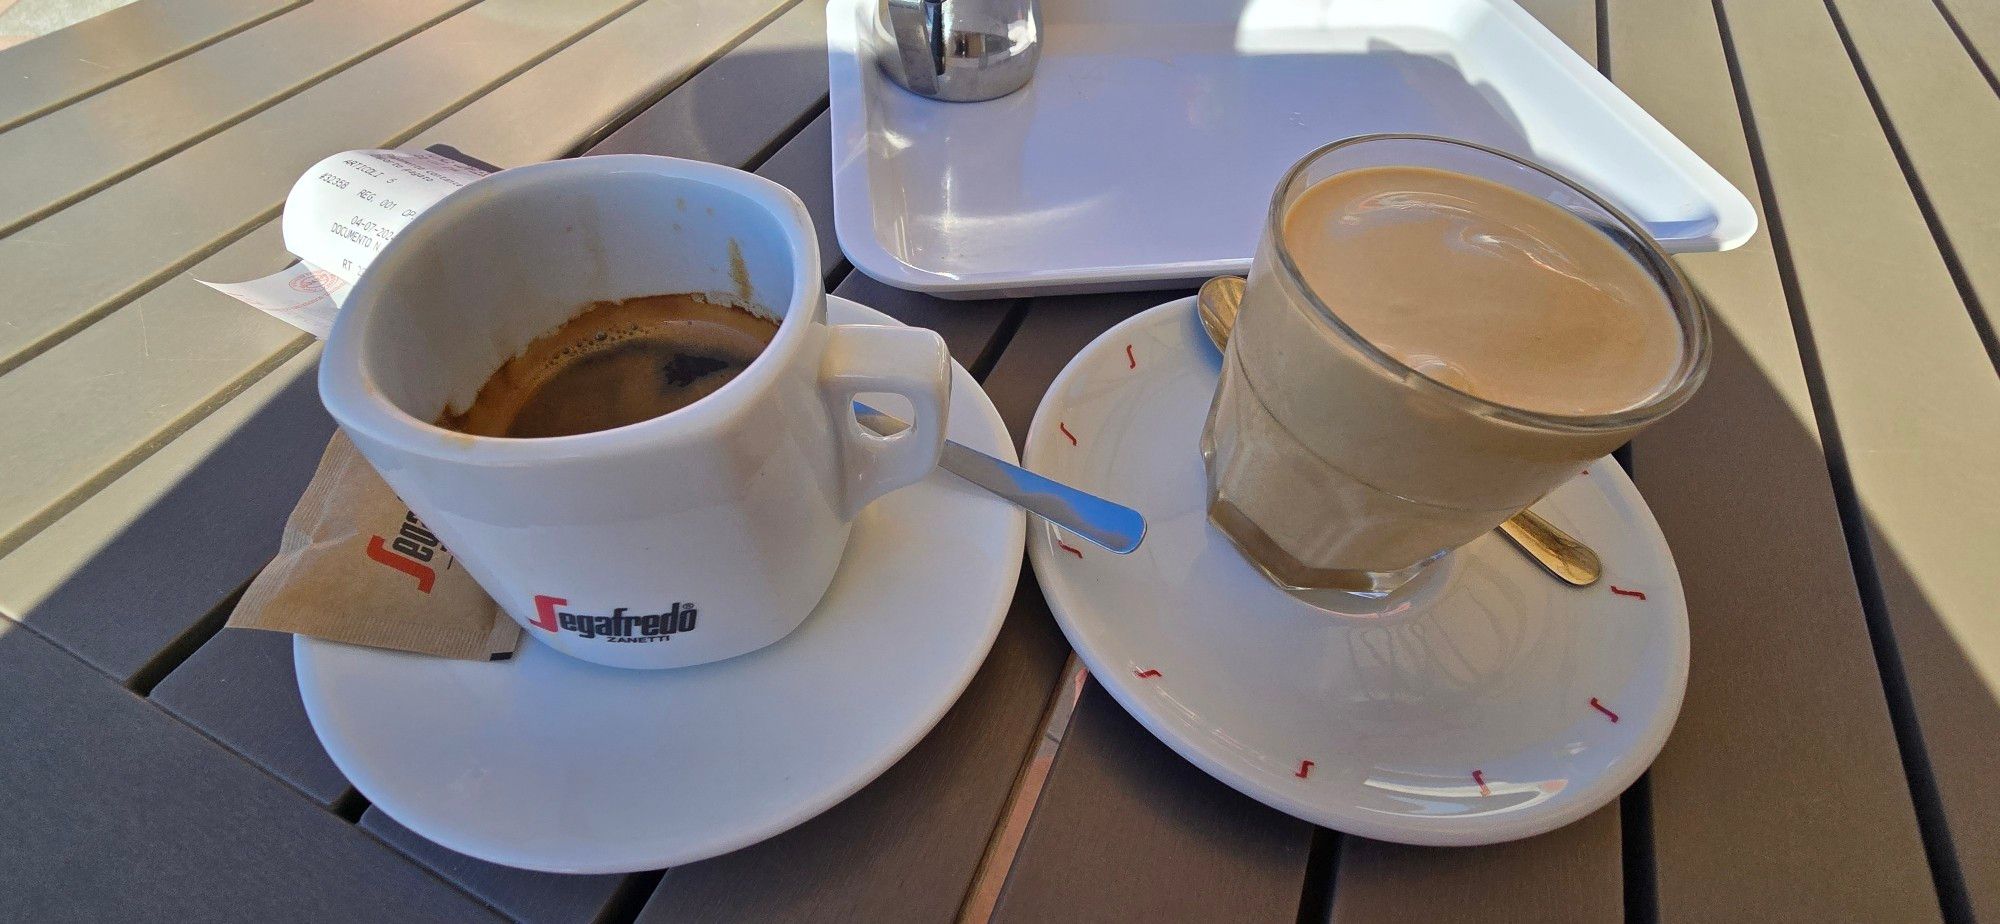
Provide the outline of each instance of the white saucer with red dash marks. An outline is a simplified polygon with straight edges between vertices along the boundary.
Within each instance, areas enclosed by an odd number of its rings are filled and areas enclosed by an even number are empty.
[[[774,836],[822,812],[878,776],[919,741],[962,693],[993,643],[1018,582],[1026,520],[1019,510],[941,471],[872,503],[858,518],[834,584],[802,627],[772,646],[726,661],[670,670],[627,670],[590,664],[529,641],[512,661],[484,663],[446,660],[298,638],[294,652],[301,694],[315,730],[335,762],[361,792],[400,823],[450,849],[491,862],[551,872],[608,873],[658,869],[717,855]],[[1011,460],[1013,443],[991,401],[964,369],[955,369],[948,428],[951,439]],[[829,317],[835,323],[897,324],[885,314],[830,296]]]
[[[1158,306],[1113,328],[1084,349],[1052,384],[1027,437],[1027,467],[1139,509],[1150,526],[1143,545],[1129,556],[1112,555],[1036,520],[1028,537],[1031,562],[1060,625],[1099,682],[1141,723],[1183,757],[1243,793],[1299,818],[1365,837],[1424,845],[1476,845],[1532,836],[1581,818],[1618,796],[1656,756],[1675,720],[1685,688],[1689,647],[1685,602],[1668,548],[1642,498],[1615,461],[1602,459],[1535,506],[1537,512],[1590,543],[1604,560],[1605,578],[1593,588],[1575,589],[1546,576],[1496,534],[1476,540],[1385,601],[1368,603],[1343,595],[1307,600],[1268,583],[1207,521],[1200,437],[1221,359],[1202,333],[1191,298]]]

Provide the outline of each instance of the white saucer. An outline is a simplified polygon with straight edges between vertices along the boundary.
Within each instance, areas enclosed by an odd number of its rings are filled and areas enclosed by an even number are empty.
[[[1689,646],[1684,599],[1668,548],[1643,500],[1616,462],[1601,460],[1536,506],[1536,511],[1595,546],[1605,565],[1605,579],[1587,590],[1559,585],[1494,534],[1476,540],[1383,604],[1352,603],[1346,616],[1315,608],[1266,581],[1205,518],[1205,474],[1198,443],[1221,359],[1202,333],[1190,298],[1155,307],[1116,326],[1084,349],[1054,382],[1033,421],[1025,455],[1028,468],[1133,506],[1146,516],[1150,530],[1139,551],[1113,556],[1037,521],[1028,544],[1033,567],[1061,627],[1096,677],[1134,717],[1184,758],[1245,794],[1296,817],[1357,835],[1412,844],[1474,845],[1531,836],[1579,819],[1622,793],[1656,756],[1675,720],[1685,688]]]
[[[991,646],[1017,586],[1025,528],[1022,512],[940,471],[922,483],[892,493],[862,511],[834,585],[802,628],[773,646],[724,662],[665,671],[625,670],[586,664],[531,641],[509,662],[451,661],[298,638],[294,657],[304,706],[327,752],[360,791],[400,823],[454,851],[505,865],[555,872],[604,873],[656,869],[714,856],[778,834],[829,808],[879,775],[919,741],[962,693]],[[953,439],[1010,460],[1012,441],[989,399],[964,369],[955,369],[949,432]],[[884,315],[840,298],[828,298],[834,323],[899,323]]]

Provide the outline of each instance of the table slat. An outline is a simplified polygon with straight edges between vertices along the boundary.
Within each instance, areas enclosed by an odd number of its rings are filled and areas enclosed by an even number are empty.
[[[1025,583],[987,660],[960,701],[910,755],[855,796],[796,829],[735,853],[669,871],[641,915],[641,921],[693,918],[733,920],[950,920],[955,916],[1023,755],[1031,744],[1040,710],[1061,666],[1062,649],[1038,594]],[[969,366],[984,353],[1013,304],[1009,302],[943,302],[916,294],[889,289],[853,273],[835,291],[909,322],[940,327],[956,358]],[[830,134],[809,127],[766,163],[765,172],[781,171],[793,185],[807,181],[788,165],[814,163],[810,188],[800,190],[803,199],[830,209]],[[612,136],[617,145],[641,144],[642,132]],[[827,226],[832,215],[815,210],[815,225]]]
[[[257,470],[282,470],[288,461],[299,464],[290,481],[238,480],[234,504],[224,504],[225,511],[245,518],[254,533],[257,525],[280,526],[318,463],[314,442],[323,446],[334,425],[320,406],[318,391],[303,397],[293,393],[318,365],[318,349],[291,359],[127,473],[8,556],[0,556],[0,611],[32,623],[74,647],[79,643],[50,624],[67,618],[100,619],[84,605],[71,616],[56,616],[52,610],[71,610],[58,599],[69,585],[78,593],[94,582],[148,588],[148,611],[175,610],[173,616],[139,643],[86,649],[80,655],[123,679],[268,561],[277,547],[274,531],[251,536],[233,556],[210,543],[205,560],[229,563],[213,584],[203,579],[178,593],[172,578],[188,574],[174,552],[178,519],[202,508],[202,491],[193,483],[240,433],[278,417],[289,424],[257,430],[255,438],[274,441],[261,456],[243,456]],[[124,616],[121,636],[138,635],[131,616]],[[289,491],[291,500],[263,500],[260,487],[283,499]],[[277,520],[259,520],[274,511]],[[291,444],[307,446],[295,454]]]
[[[1392,844],[1352,837],[1343,839],[1332,896],[1332,922],[1424,922],[1475,918],[1483,922],[1618,922],[1626,920],[1622,892],[1619,805],[1615,802],[1564,828],[1525,840],[1473,848],[1431,848]]]
[[[32,634],[0,619],[0,811],[8,832],[0,841],[0,868],[7,870],[6,888],[0,888],[0,919],[15,921],[127,920],[224,921],[503,920],[371,838]]]
[[[148,699],[291,786],[318,804],[331,808],[347,804],[355,790],[315,737],[306,715],[293,668],[293,637],[285,633],[245,629],[221,629],[150,691]]]
[[[962,697],[913,751],[861,791],[818,817],[774,838],[721,857],[670,870],[638,918],[640,922],[699,920],[776,922],[829,920],[850,921],[953,922],[1008,796],[1009,787],[1034,738],[1041,711],[1061,669],[1064,645],[1033,582],[1023,581],[991,653]]]
[[[77,618],[102,623],[101,615],[87,607],[44,603],[73,571],[78,587],[150,587],[144,618],[123,620],[122,625],[159,623],[162,631],[181,632],[226,592],[192,582],[168,544],[193,511],[214,510],[236,519],[240,543],[205,549],[204,563],[219,570],[215,584],[231,588],[252,576],[275,549],[277,525],[294,504],[333,425],[321,409],[311,378],[319,357],[316,346],[299,354],[0,562],[0,586],[19,592],[38,620]],[[153,700],[323,804],[336,803],[351,791],[308,727],[298,696],[287,637],[269,633],[228,630],[205,644],[152,690]],[[241,467],[261,465],[229,451],[240,444],[298,447],[296,465],[262,464],[272,480],[245,480],[236,473]],[[808,82],[791,90],[768,84],[767,107],[792,106],[795,114],[778,118],[788,123],[817,103],[824,89]],[[798,189],[809,201],[827,198],[814,192],[812,173],[782,176],[778,157],[763,172]],[[486,104],[516,106],[523,100],[495,93],[452,118],[470,125]],[[545,121],[555,135],[585,131],[585,124],[549,116]],[[564,53],[594,56],[601,67],[619,63],[584,41]],[[602,31],[658,28],[659,22],[624,18]],[[764,145],[748,138],[734,152],[739,165]],[[208,300],[251,319],[259,316],[210,293]],[[133,644],[132,658],[144,657],[163,643]],[[515,884],[514,899],[525,900],[533,888]],[[703,82],[699,73],[668,100]],[[228,502],[215,502],[215,490],[231,491]],[[820,173],[828,174],[821,140]],[[523,154],[518,146],[506,146],[506,155]],[[653,66],[668,66],[670,59],[653,58]],[[537,70],[520,81],[539,81]]]
[[[1833,4],[1900,144],[1938,227],[1947,239],[1975,302],[1968,305],[1991,331],[1995,315],[2000,313],[2000,211],[2000,178],[1993,170],[1993,153],[2000,150],[2000,99],[1959,43],[1932,0],[1849,0]]]
[[[835,290],[836,294],[880,310],[905,323],[936,330],[945,340],[955,360],[970,370],[977,370],[980,359],[996,346],[996,337],[1010,316],[1026,309],[1023,301],[1007,299],[948,301],[888,286],[857,271],[848,274]]]
[[[164,280],[205,301],[184,300],[185,311],[205,314],[226,306],[177,271],[227,238],[275,215],[284,193],[299,171],[326,152],[395,140],[436,119],[438,108],[456,104],[519,70],[512,62],[533,61],[615,12],[621,0],[589,0],[557,9],[517,0],[491,0],[47,219],[0,240],[0,276],[13,282],[0,354],[59,343],[62,336]],[[104,331],[132,362],[79,382],[74,372],[105,364],[102,348],[91,348],[77,364],[62,355],[43,355],[39,375],[17,367],[0,376],[0,389],[11,393],[0,414],[21,417],[0,428],[0,464],[9,470],[14,489],[0,496],[0,550],[14,544],[61,509],[77,486],[102,473],[108,461],[130,453],[136,441],[118,434],[167,428],[223,385],[202,374],[203,358],[248,352],[260,365],[279,344],[243,352],[241,338],[267,336],[273,322],[230,304],[240,327],[172,322],[135,302],[123,306],[124,332]],[[131,397],[79,408],[78,392],[103,396],[143,381],[147,386]],[[489,54],[476,60],[448,53],[458,43],[477,45]],[[175,401],[160,394],[177,390],[202,397]],[[90,420],[89,434],[73,433],[77,420]],[[79,388],[33,388],[53,380]],[[146,380],[130,375],[134,368],[152,368]]]
[[[1634,442],[1635,476],[1675,552],[1690,610],[1693,658],[1688,692],[1676,730],[1650,772],[1654,854],[1660,919],[1667,921],[1789,919],[1910,921],[1936,918],[1937,910],[1841,527],[1767,218],[1759,235],[1735,252],[1684,257],[1680,263],[1710,304],[1716,348],[1709,378],[1690,404]],[[1762,207],[1715,12],[1708,0],[1614,0],[1609,9],[1611,74],[1617,83]],[[1796,74],[1801,92],[1824,93],[1819,74]],[[1796,61],[1758,45],[1738,52]],[[1755,106],[1759,130],[1769,131],[1766,106]],[[1815,155],[1827,167],[1828,146]]]
[[[822,102],[827,94],[825,3],[804,0],[702,71],[698,77],[624,124],[590,148],[593,154],[643,153],[662,154],[718,163],[749,163],[790,136],[802,112],[791,104],[801,93],[812,93]]]
[[[1194,769],[1134,720],[1093,680],[1087,685],[1054,761],[991,919],[996,922],[1085,921],[1171,921],[1296,922],[1313,826],[1264,806]]]
[[[1180,911],[1195,919],[1239,912],[1247,919],[1296,917],[1314,829],[1232,792],[1155,741],[1113,702],[1102,694],[1091,719],[1079,713],[1064,733],[994,909],[995,920],[1037,920],[1062,907],[1084,920],[1142,919],[1148,915],[1128,910],[1164,907],[1170,916]],[[1085,345],[1112,326],[1138,312],[1189,293],[1172,291],[1037,298],[993,369],[987,388],[1020,443],[1050,382]],[[1156,830],[1165,819],[1215,818],[1222,811],[1237,815],[1230,824],[1173,834]],[[1150,750],[1133,755],[1127,735],[1149,738]],[[1165,892],[1141,886],[1152,882]]]
[[[481,899],[520,924],[569,924],[599,920],[608,906],[621,897],[640,874],[571,875],[530,871],[494,864],[468,857],[433,843],[395,821],[378,807],[370,806],[357,822],[360,828],[437,873],[441,877]]]
[[[288,262],[274,222],[119,309],[53,349],[0,377],[0,460],[15,467],[14,491],[1,501],[0,551],[17,544],[133,461],[132,456],[184,429],[206,407],[226,398],[305,341],[298,332],[204,288],[193,277],[233,281],[269,273]],[[655,0],[617,19],[422,133],[413,143],[449,142],[492,163],[510,166],[565,154],[655,87],[673,85],[783,4],[733,5],[725,15],[705,15],[698,26],[680,24],[678,52],[666,53],[650,44],[689,14],[688,0]],[[816,99],[825,93],[823,68],[816,84],[800,91]],[[36,233],[36,225],[0,242],[0,251],[10,242]],[[397,52],[433,36],[442,26],[390,51]],[[774,94],[768,105],[781,112],[786,98]],[[150,169],[104,195],[142,181]],[[349,139],[348,145],[383,143],[377,139]]]
[[[1947,13],[1974,53],[1979,57],[1989,74],[2000,64],[2000,5],[1986,0],[1936,0],[1939,8]]]
[[[1992,828],[2000,806],[1989,776],[2000,749],[2000,620],[1993,619],[1993,542],[2000,529],[2000,382],[1824,5],[1803,0],[1724,5],[1785,235],[1800,311],[1812,328],[1826,400],[1838,429],[1844,480],[1851,485],[1858,522],[1879,588],[1879,604],[1896,641],[1936,785],[1974,901],[1990,915],[2000,915],[2000,837]],[[1951,104],[1951,100],[1908,99],[1900,92],[1887,102],[1890,119],[1913,124],[1923,106]],[[1938,37],[1936,45],[1903,53],[1950,62],[1963,51]],[[1962,114],[1969,121],[1985,121],[1984,109]]]
[[[1935,220],[1934,230],[1945,234],[1963,277],[1961,290],[1990,338],[2000,301],[2000,181],[1993,171],[1993,152],[2000,149],[2000,100],[1933,4],[1919,0],[1843,1],[1835,5]],[[1991,589],[1990,573],[1964,558],[1938,567],[1952,569],[1952,589],[1938,593],[1936,605],[1925,599],[1924,585],[1938,580],[1937,571],[1911,568],[1892,554],[1877,557],[1895,616],[1899,648],[1921,722],[1930,766],[1946,810],[1952,845],[1975,914],[2000,920],[2000,793],[1990,784],[1991,767],[2000,766],[2000,677],[1995,671],[2000,633],[1954,635],[1952,628],[1971,622],[1992,625],[1992,604],[1979,611],[1980,586]],[[2000,510],[1988,495],[1982,513],[1959,523],[1958,540],[1974,543],[1967,553],[1990,557],[2000,529]],[[1932,428],[1961,427],[1955,400],[1922,402],[1918,407],[1939,409],[1923,419]],[[1936,495],[1926,507],[1933,518],[1959,507],[1953,497]],[[1987,453],[2000,444],[2000,435],[1989,428],[1978,442]],[[2000,480],[1983,478],[1960,489],[1992,492]],[[1982,7],[1983,27],[2000,28],[1995,6]],[[1991,456],[1983,460],[1959,458],[1958,465],[1991,470]],[[1957,618],[1925,612],[1932,606],[1957,606]],[[1909,479],[1924,466],[1900,466],[1900,478]],[[1864,452],[1880,441],[1847,444]],[[1993,400],[1991,389],[1967,400]],[[1990,412],[1982,418],[1990,428],[1996,419]],[[1968,367],[1960,375],[1977,377]],[[1912,390],[1902,400],[1920,397]]]
[[[0,466],[9,472],[9,489],[0,499],[0,553],[11,550],[129,465],[128,458],[143,453],[246,385],[306,342],[300,331],[205,288],[190,275],[174,278],[29,363],[0,376]],[[254,279],[292,262],[282,249],[280,229],[273,221],[197,266],[196,271],[213,279]],[[25,605],[9,588],[0,587],[0,607],[19,614]]]
[[[763,78],[759,111],[710,120],[736,123],[730,130],[763,143],[746,154],[729,148],[710,158],[699,145],[682,142],[663,148],[674,155],[742,166],[793,132],[815,99],[826,95],[824,67],[815,79],[774,69],[777,62],[763,53],[773,41],[788,41],[800,22],[815,22],[806,0],[648,0],[415,136],[410,145],[448,144],[495,165],[516,166],[579,153],[614,126],[629,125],[656,100],[663,107],[698,106],[727,70],[755,61]],[[814,45],[790,48],[791,60],[808,55],[823,57],[824,39]],[[599,143],[590,153],[612,153]]]
[[[302,4],[308,0],[140,0],[0,52],[0,132],[27,119],[125,79]]]
[[[17,128],[0,133],[0,161],[15,177],[33,180],[0,185],[0,235],[9,232],[298,91],[468,5],[468,0],[323,0],[289,12]]]
[[[286,516],[310,478],[332,426],[319,404],[309,365],[279,383],[276,392],[245,402],[256,411],[249,418],[223,418],[242,425],[224,432],[204,431],[214,442],[192,445],[142,476],[142,481],[113,495],[119,509],[95,508],[82,528],[53,536],[18,565],[5,558],[6,571],[30,573],[24,587],[0,586],[8,601],[0,608],[122,682],[140,682],[157,673],[146,669],[163,653],[200,640],[202,620],[270,558]],[[147,503],[145,508],[122,507],[125,502]],[[38,560],[50,570],[33,570]]]
[[[464,103],[493,89],[623,10],[631,0],[581,0],[552,6],[527,0],[488,0],[35,224],[0,239],[0,278],[10,279],[12,295],[0,333],[0,370],[9,369],[175,274],[238,235],[275,216],[286,192],[304,169],[324,155],[348,148],[400,143]],[[13,508],[0,505],[0,524],[10,524]]]
[[[1516,0],[1520,5],[1586,61],[1599,67],[1597,10],[1593,0]]]

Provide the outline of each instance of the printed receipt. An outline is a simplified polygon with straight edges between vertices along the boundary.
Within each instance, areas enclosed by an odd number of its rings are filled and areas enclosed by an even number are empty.
[[[423,210],[490,172],[430,151],[362,150],[338,153],[315,164],[303,174],[287,195],[281,223],[286,249],[302,261],[275,274],[245,283],[202,283],[324,339],[347,292],[382,249]]]

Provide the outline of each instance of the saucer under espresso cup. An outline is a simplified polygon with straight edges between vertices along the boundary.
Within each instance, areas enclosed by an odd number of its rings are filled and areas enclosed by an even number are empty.
[[[1252,798],[1302,819],[1356,835],[1411,844],[1474,845],[1528,837],[1582,818],[1623,792],[1657,755],[1675,721],[1685,688],[1689,645],[1685,605],[1672,557],[1644,501],[1617,463],[1601,458],[1534,506],[1536,511],[1593,546],[1603,559],[1604,579],[1589,589],[1558,584],[1492,533],[1459,548],[1389,598],[1370,601],[1332,592],[1294,595],[1268,580],[1208,521],[1200,436],[1221,365],[1187,298],[1152,308],[1112,328],[1077,355],[1050,387],[1029,431],[1024,459],[1030,469],[1135,507],[1150,523],[1145,544],[1128,556],[1106,554],[1038,521],[1030,528],[1029,556],[1059,625],[1098,680],[1142,725],[1198,767]]]
[[[822,812],[878,776],[919,741],[961,694],[991,647],[1019,578],[1025,518],[1019,509],[942,471],[879,499],[860,512],[832,586],[800,628],[775,644],[729,660],[668,670],[638,671],[601,666],[564,655],[533,637],[510,662],[454,661],[296,637],[295,660],[302,699],[314,728],[334,762],[372,803],[409,828],[450,849],[491,862],[551,872],[608,873],[656,869],[713,856],[774,836]],[[963,369],[953,366],[949,438],[1004,459],[1013,459],[1012,441],[988,397]],[[831,322],[894,325],[894,319],[837,297],[828,297]]]

